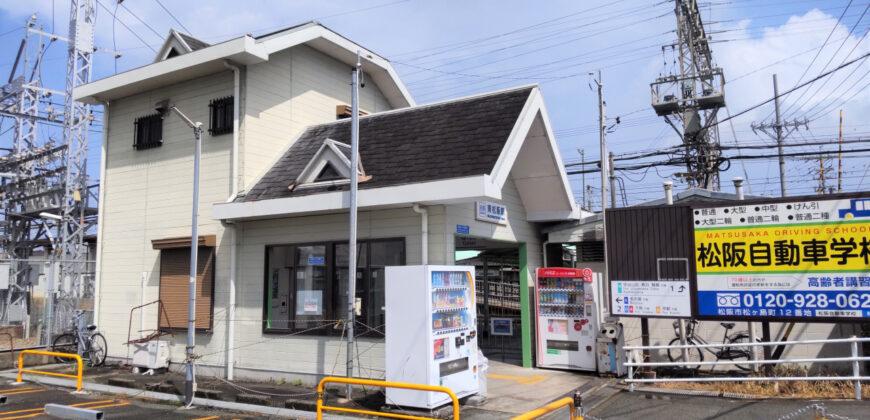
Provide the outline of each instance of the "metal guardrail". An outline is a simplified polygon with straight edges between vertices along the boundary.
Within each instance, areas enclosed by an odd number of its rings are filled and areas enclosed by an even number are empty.
[[[728,382],[739,381],[743,382],[754,381],[852,381],[854,386],[856,400],[861,400],[861,381],[870,380],[870,376],[860,376],[860,361],[870,361],[870,356],[862,357],[858,355],[858,343],[870,342],[870,338],[859,338],[854,336],[846,339],[833,339],[744,343],[704,344],[640,346],[625,346],[627,361],[625,365],[628,371],[626,381],[629,385],[629,391],[634,391],[634,383],[681,382]],[[733,360],[661,362],[637,361],[632,358],[632,351],[641,350],[689,349],[694,348],[699,350],[706,348],[743,347],[818,344],[832,344],[835,343],[851,343],[851,357],[809,358],[805,358],[778,360]],[[795,377],[760,376],[717,377],[667,378],[634,378],[635,368],[650,367],[709,366],[736,365],[766,365],[796,363],[842,363],[849,362],[852,367],[852,376],[817,376]]]
[[[387,388],[395,388],[439,392],[445,393],[449,395],[452,401],[454,420],[460,420],[459,403],[456,394],[450,389],[445,387],[406,383],[339,377],[326,377],[319,382],[317,390],[317,401],[316,420],[322,420],[322,412],[325,410],[368,415],[403,419],[410,420],[438,420],[437,418],[416,416],[392,413],[387,413],[374,411],[323,405],[324,387],[325,383],[337,383],[353,385],[366,385]]]
[[[565,397],[533,410],[512,418],[511,420],[531,420],[552,412],[566,406],[570,409],[570,420],[584,420],[580,403],[579,395],[575,395],[575,397]]]
[[[83,364],[81,356],[77,354],[55,352],[34,350],[24,350],[19,354],[18,367],[17,383],[22,383],[22,373],[40,374],[45,375],[61,377],[74,378],[77,380],[76,391],[81,391],[82,387],[82,376]],[[77,364],[77,374],[74,375],[28,369],[23,369],[23,359],[26,354],[42,355],[54,357],[67,358],[71,358],[75,360]]]

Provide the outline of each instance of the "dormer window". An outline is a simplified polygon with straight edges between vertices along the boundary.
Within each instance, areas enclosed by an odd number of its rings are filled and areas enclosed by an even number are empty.
[[[350,183],[351,170],[350,153],[350,146],[327,138],[302,171],[293,184],[288,187],[290,190],[321,187],[334,187]],[[358,166],[356,172],[358,182],[364,182],[372,178],[364,172],[361,159],[358,159]]]
[[[340,174],[336,168],[331,164],[326,164],[319,174],[316,178],[314,182],[334,181],[346,178],[341,174]]]

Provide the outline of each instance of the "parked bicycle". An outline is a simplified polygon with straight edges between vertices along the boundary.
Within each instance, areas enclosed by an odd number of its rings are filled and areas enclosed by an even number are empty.
[[[689,369],[699,369],[701,365],[695,363],[704,361],[703,349],[712,354],[717,360],[745,361],[751,360],[751,346],[729,346],[725,347],[693,347],[686,349],[688,356],[685,367]],[[735,323],[723,322],[719,324],[726,329],[721,344],[739,344],[752,342],[747,331],[740,331],[729,335],[729,331],[735,327]],[[695,333],[698,320],[692,320],[686,324],[686,345],[708,345],[706,341]],[[668,358],[673,362],[683,361],[683,348],[668,348]],[[676,338],[670,341],[669,346],[679,346],[681,339],[679,329],[679,321],[673,322]],[[752,364],[735,363],[736,368],[746,371],[752,370]]]
[[[106,340],[102,334],[96,331],[97,326],[93,324],[84,325],[84,311],[79,310],[73,317],[72,323],[72,328],[67,332],[57,336],[53,341],[52,347],[52,351],[79,355],[87,362],[89,366],[101,366],[105,361],[107,353],[107,344]],[[71,363],[73,359],[65,358],[55,358],[57,363]]]

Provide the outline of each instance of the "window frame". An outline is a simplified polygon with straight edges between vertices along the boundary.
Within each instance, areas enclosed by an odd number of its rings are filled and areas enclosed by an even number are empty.
[[[163,143],[163,114],[159,113],[155,113],[153,114],[145,115],[134,119],[134,128],[133,133],[134,137],[133,142],[133,149],[139,151],[161,147]],[[154,140],[151,138],[155,128],[159,128],[158,139]],[[146,121],[148,123],[147,127],[142,129],[143,133],[140,133],[140,129]],[[149,138],[144,140],[140,137],[147,132]],[[159,120],[159,124],[154,124],[153,120]]]
[[[211,136],[223,135],[232,133],[234,129],[234,96],[231,95],[213,99],[209,101],[209,126],[208,131]],[[217,126],[221,122],[225,124]]]
[[[293,266],[290,277],[290,290],[295,292],[296,273],[299,266],[297,248],[307,246],[325,246],[326,284],[324,290],[325,294],[323,298],[323,319],[336,318],[343,320],[344,316],[333,316],[343,307],[344,297],[335,295],[340,288],[336,267],[336,245],[347,245],[347,241],[318,241],[316,242],[284,243],[265,244],[264,249],[264,264],[263,277],[261,333],[266,334],[280,334],[295,333],[299,335],[320,336],[337,336],[342,333],[341,326],[332,328],[324,327],[305,332],[306,328],[296,328],[290,325],[296,318],[295,307],[288,309],[288,328],[267,327],[269,305],[269,291],[271,279],[270,264],[269,258],[271,249],[279,247],[291,247],[291,254],[293,258]],[[407,265],[407,242],[405,237],[388,237],[384,238],[358,239],[358,246],[365,246],[368,260],[371,260],[370,249],[372,243],[385,242],[401,242],[402,250],[401,265]],[[372,334],[382,333],[382,330],[368,330],[355,336],[362,337]],[[365,282],[363,296],[371,293],[369,282]],[[366,268],[368,275],[364,277],[369,280],[371,267],[367,264]],[[368,308],[363,308],[363,318]],[[357,293],[361,292],[357,283]]]
[[[211,274],[208,279],[202,279],[210,281],[209,320],[209,326],[204,328],[196,327],[193,330],[198,333],[212,333],[214,329],[214,317],[216,286],[217,263],[218,251],[217,246],[199,245],[197,253],[197,265],[201,264],[201,259],[199,255],[203,249],[208,250],[211,254],[212,263]],[[158,286],[158,298],[162,297],[163,275],[164,251],[174,251],[183,250],[189,254],[190,252],[190,246],[185,247],[175,247],[160,249],[159,257]],[[158,309],[157,318],[157,329],[160,331],[188,331],[188,319],[182,325],[178,326],[165,327],[160,325],[160,321],[163,316],[163,312]],[[188,259],[188,270],[190,264]],[[199,277],[199,272],[196,276]],[[190,285],[186,282],[185,285]]]

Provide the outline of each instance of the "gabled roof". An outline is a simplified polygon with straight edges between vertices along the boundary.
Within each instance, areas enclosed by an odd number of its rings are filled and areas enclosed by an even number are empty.
[[[358,186],[365,189],[487,174],[491,172],[532,89],[524,88],[466,99],[404,109],[361,117],[359,151],[371,180]],[[337,121],[308,128],[260,180],[243,196],[235,200],[239,202],[263,200],[327,192],[327,188],[296,190],[288,190],[327,138],[350,144],[350,118]]]
[[[183,33],[174,29],[171,29],[166,39],[155,57],[154,63],[202,49],[210,46],[210,44]]]
[[[229,62],[244,65],[250,65],[268,61],[271,54],[304,44],[349,65],[355,64],[357,51],[361,52],[366,79],[375,82],[394,109],[414,105],[413,99],[388,60],[340,35],[316,22],[309,22],[256,38],[248,35],[232,39],[213,45],[205,45],[200,48],[190,45],[189,40],[198,45],[195,39],[175,31],[171,32],[161,50],[163,54],[168,54],[169,50],[162,51],[170,44],[185,44],[190,51],[168,60],[160,60],[150,64],[74,88],[73,99],[91,104],[96,104],[121,98],[222,71],[228,71],[225,64]]]
[[[525,86],[460,99],[384,112],[360,117],[359,153],[369,180],[359,184],[359,207],[401,207],[415,203],[428,204],[468,202],[477,199],[501,200],[503,187],[509,178],[514,181],[530,221],[575,219],[579,212],[573,197],[538,86]],[[332,185],[315,188],[289,189],[328,139],[344,143],[350,143],[350,121],[346,119],[310,127],[304,131],[262,176],[232,202],[215,204],[212,217],[222,220],[240,220],[334,211],[346,208],[348,185]]]

